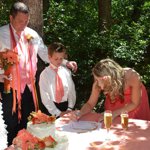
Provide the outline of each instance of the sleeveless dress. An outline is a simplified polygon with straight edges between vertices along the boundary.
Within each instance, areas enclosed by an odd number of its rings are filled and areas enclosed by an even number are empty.
[[[3,118],[2,113],[3,115],[2,110],[2,105],[0,101],[0,150],[5,150],[3,149],[7,148],[7,137],[6,124],[5,126]]]
[[[150,120],[150,110],[148,97],[146,89],[144,85],[142,83],[141,91],[142,89],[142,93],[141,102],[137,108],[130,112],[129,113],[129,118],[138,119],[146,120]],[[113,111],[123,107],[125,107],[123,106],[131,102],[131,88],[128,88],[128,89],[124,91],[124,101],[120,100],[122,99],[117,98],[116,97],[115,102],[112,103],[108,94],[106,97],[105,104],[104,103],[105,109],[105,110],[109,110]]]

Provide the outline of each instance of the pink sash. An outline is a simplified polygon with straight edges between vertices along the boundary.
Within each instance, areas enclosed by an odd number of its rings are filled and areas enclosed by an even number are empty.
[[[21,81],[24,84],[26,84],[24,83],[28,81],[22,81],[21,80],[21,74],[20,76],[21,70],[19,62],[18,64],[17,62],[15,70],[12,73],[12,78],[13,76],[12,82],[13,96],[13,104],[12,113],[16,112],[16,91],[14,90],[17,90],[18,107],[18,118],[20,122],[21,116],[21,94],[22,90]],[[32,45],[28,44],[27,53],[28,51],[28,57],[30,58],[28,58],[30,70],[30,79],[32,91],[33,97],[35,108],[36,112],[38,109],[38,101],[36,89],[34,81],[34,74],[36,73],[33,73],[33,67],[31,57],[30,51],[32,47]],[[16,42],[12,29],[11,25],[9,26],[10,28],[10,36],[11,46],[13,51],[18,53],[17,43]],[[19,43],[19,46],[21,50],[23,50],[22,47],[21,43]],[[14,79],[15,79],[14,77],[16,77],[17,81],[17,86],[15,83]]]

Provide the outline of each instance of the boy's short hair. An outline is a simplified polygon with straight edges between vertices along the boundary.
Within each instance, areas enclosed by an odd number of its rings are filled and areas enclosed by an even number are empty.
[[[48,55],[52,56],[54,52],[62,53],[60,52],[62,52],[66,53],[66,49],[64,45],[63,44],[58,42],[55,42],[53,43],[48,46]]]

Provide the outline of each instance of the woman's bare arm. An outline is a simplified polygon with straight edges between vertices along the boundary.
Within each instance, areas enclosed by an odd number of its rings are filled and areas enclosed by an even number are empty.
[[[127,104],[123,107],[113,112],[113,117],[115,117],[121,114],[121,112],[125,111],[129,112],[135,109],[140,105],[141,99],[141,82],[139,74],[133,70],[132,70],[128,72],[127,73],[127,87],[131,87],[131,102],[128,104]]]
[[[97,81],[94,81],[92,88],[92,91],[90,96],[88,100],[82,107],[80,111],[80,117],[85,114],[91,112],[97,103],[99,96],[101,90],[100,89],[97,85]]]

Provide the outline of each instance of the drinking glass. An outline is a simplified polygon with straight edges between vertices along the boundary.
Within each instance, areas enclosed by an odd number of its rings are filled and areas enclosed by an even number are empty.
[[[126,131],[128,128],[128,112],[122,112],[121,115],[121,123],[123,130],[123,137],[122,142],[125,142],[126,140],[125,135]]]
[[[107,130],[107,135],[105,140],[110,140],[109,133],[111,127],[112,121],[112,112],[110,110],[106,110],[104,113],[104,121],[105,127]]]

